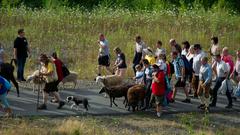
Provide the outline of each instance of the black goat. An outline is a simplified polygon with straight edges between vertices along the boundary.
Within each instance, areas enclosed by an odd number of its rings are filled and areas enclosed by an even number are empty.
[[[14,73],[13,75],[14,71],[13,61],[16,66],[16,60],[14,59],[12,59],[10,63],[2,63],[0,66],[0,75],[10,82],[11,81],[14,85],[16,87],[18,98],[19,96],[19,86],[15,78],[14,77]]]
[[[104,87],[100,90],[99,94],[104,93],[104,92],[108,94],[110,99],[110,107],[112,107],[112,102],[115,106],[119,106],[115,103],[115,98],[125,97],[125,99],[123,103],[125,103],[125,108],[127,105],[127,97],[128,89],[134,85],[125,85],[127,86],[122,85],[120,86]]]

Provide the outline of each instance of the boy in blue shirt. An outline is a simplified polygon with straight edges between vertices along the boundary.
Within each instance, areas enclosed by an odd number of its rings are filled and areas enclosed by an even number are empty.
[[[6,116],[10,116],[12,114],[12,110],[9,106],[9,104],[6,97],[7,97],[7,94],[11,87],[11,85],[6,79],[1,76],[0,77],[0,102],[4,105],[4,109],[0,103],[0,110],[4,110],[2,111],[6,112]]]

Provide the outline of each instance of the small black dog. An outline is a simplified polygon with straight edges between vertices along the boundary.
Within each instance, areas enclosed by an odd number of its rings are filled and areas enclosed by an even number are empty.
[[[88,111],[88,107],[90,107],[89,102],[88,104],[88,99],[84,98],[82,99],[72,96],[68,96],[66,99],[67,103],[68,102],[72,101],[73,103],[71,106],[71,108],[72,110],[75,105],[76,107],[76,109],[79,110],[79,105],[82,104],[83,104],[83,105],[86,110],[87,111]]]

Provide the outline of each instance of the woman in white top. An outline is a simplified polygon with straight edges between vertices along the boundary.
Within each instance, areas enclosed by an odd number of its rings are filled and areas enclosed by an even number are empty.
[[[188,54],[190,46],[190,43],[188,41],[184,41],[182,42],[183,46],[183,49],[181,53],[181,54],[186,56]]]

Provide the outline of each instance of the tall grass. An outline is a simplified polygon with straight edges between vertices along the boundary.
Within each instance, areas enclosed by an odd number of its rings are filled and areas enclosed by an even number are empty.
[[[189,40],[191,44],[196,43],[201,43],[205,50],[208,50],[210,43],[210,37],[213,35],[220,37],[220,44],[223,46],[228,46],[233,54],[240,46],[240,16],[230,14],[224,10],[214,9],[206,11],[202,8],[198,8],[190,10],[180,10],[178,14],[171,10],[151,11],[132,11],[125,9],[116,9],[101,7],[89,11],[76,8],[61,7],[54,9],[47,9],[33,10],[22,6],[19,8],[0,8],[0,42],[3,43],[9,60],[12,56],[13,42],[17,35],[17,30],[20,28],[24,28],[32,51],[32,56],[27,62],[27,71],[31,71],[37,68],[36,63],[38,55],[43,52],[49,54],[54,51],[58,52],[60,58],[68,65],[70,69],[78,72],[81,79],[92,79],[96,74],[98,48],[97,44],[98,36],[100,32],[104,33],[109,41],[111,52],[111,60],[115,60],[115,55],[112,50],[114,47],[119,46],[123,51],[127,57],[128,69],[128,76],[132,75],[131,65],[133,57],[135,43],[134,39],[137,34],[141,35],[148,46],[155,48],[155,44],[157,40],[163,41],[164,47],[169,49],[169,45],[168,42],[170,38],[175,38],[179,43],[185,40]]]

